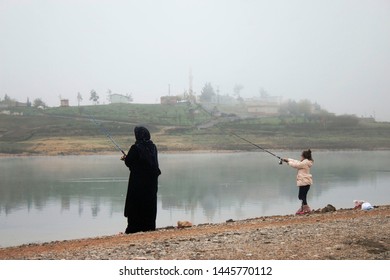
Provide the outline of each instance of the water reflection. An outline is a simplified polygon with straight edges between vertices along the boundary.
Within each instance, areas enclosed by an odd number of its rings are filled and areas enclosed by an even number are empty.
[[[0,246],[16,245],[20,243],[112,234],[124,229],[123,208],[127,185],[128,170],[118,158],[113,156],[76,156],[70,157],[0,158]],[[292,213],[298,205],[297,190],[295,183],[295,170],[286,166],[279,166],[277,160],[264,153],[235,153],[231,154],[160,154],[160,164],[163,173],[159,180],[158,209],[157,226],[161,227],[175,224],[177,220],[187,219],[195,223],[212,222],[221,222],[227,219],[240,219],[266,215]],[[390,162],[390,152],[320,152],[314,154],[315,164],[313,170],[314,184],[308,196],[309,203],[315,207],[322,207],[329,203],[338,207],[352,207],[352,199],[364,199],[376,204],[388,204],[390,171],[388,167]],[[300,152],[287,152],[285,157],[298,157]]]
[[[74,205],[76,200],[80,208],[78,212],[83,213],[83,204],[90,204],[94,206],[93,210],[95,217],[98,213],[100,204],[104,202],[112,202],[115,206],[115,200],[123,194],[126,177],[112,177],[94,178],[92,176],[111,175],[111,171],[107,169],[107,162],[97,157],[72,157],[66,158],[59,157],[51,158],[6,158],[0,160],[0,165],[2,176],[0,188],[0,213],[11,214],[14,210],[26,209],[29,213],[32,208],[38,210],[44,210],[48,204],[59,203],[61,212],[68,210]],[[86,179],[85,175],[90,175]]]

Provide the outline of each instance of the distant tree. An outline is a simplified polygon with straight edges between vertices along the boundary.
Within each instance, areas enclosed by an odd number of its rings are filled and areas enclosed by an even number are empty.
[[[299,114],[305,118],[305,120],[310,120],[310,116],[312,115],[312,109],[313,107],[312,103],[308,100],[301,100],[298,104],[298,108]]]
[[[45,102],[41,100],[43,99],[39,98],[36,98],[33,102],[33,107],[38,108],[46,108],[47,106]]]
[[[91,90],[90,93],[90,98],[89,100],[93,101],[95,105],[98,104],[99,97],[96,91],[95,90]]]
[[[216,94],[211,84],[212,83],[206,83],[202,89],[201,91],[200,100],[203,102],[211,102],[213,98],[214,96],[215,98]]]
[[[27,98],[27,103],[26,101],[27,107],[31,107],[32,105],[32,104],[29,98]]]
[[[130,94],[126,94],[127,98],[128,96],[128,101],[131,102],[133,102],[133,97],[131,93]]]
[[[260,97],[265,98],[269,97],[269,95],[266,90],[262,87],[261,87],[259,91]]]
[[[292,100],[288,100],[288,101],[282,104],[280,108],[280,114],[284,115],[297,116],[299,115],[299,107],[296,101]]]
[[[238,98],[240,97],[240,93],[244,87],[242,84],[236,84],[233,89],[234,95]]]
[[[14,106],[16,102],[17,101],[11,98],[11,97],[6,94],[5,93],[4,99],[0,102],[8,106]]]
[[[80,106],[80,104],[83,99],[80,93],[81,92],[78,92],[77,97],[78,102],[78,106]]]
[[[6,94],[5,93],[4,100],[5,102],[13,100]]]
[[[357,116],[353,115],[340,115],[342,116],[337,116],[337,117],[333,119],[333,126],[338,127],[353,127],[358,125],[359,123],[359,119]]]

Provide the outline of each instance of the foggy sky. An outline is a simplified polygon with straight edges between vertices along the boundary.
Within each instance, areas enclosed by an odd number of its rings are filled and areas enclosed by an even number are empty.
[[[308,99],[321,105],[324,109],[339,114],[374,115],[377,119],[390,121],[389,101],[390,85],[390,1],[384,0],[278,0],[269,1],[233,0],[212,0],[116,1],[80,0],[54,1],[0,0],[0,98],[6,94],[21,101],[32,100],[39,97],[51,106],[59,106],[59,96],[70,99],[71,106],[77,104],[76,96],[79,91],[84,99],[82,104],[89,104],[90,91],[94,88],[100,96],[101,103],[106,103],[107,90],[111,89],[113,93],[132,93],[135,102],[159,103],[159,96],[168,94],[168,83],[172,94],[179,94],[188,89],[189,68],[193,68],[193,90],[199,94],[204,84],[209,82],[223,94],[233,94],[234,84],[243,84],[242,97],[259,96],[259,89],[264,88],[268,94],[296,100]]]

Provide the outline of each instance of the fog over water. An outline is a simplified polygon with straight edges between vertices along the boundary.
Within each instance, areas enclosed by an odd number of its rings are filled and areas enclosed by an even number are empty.
[[[57,157],[0,157],[0,169],[3,173],[0,182],[0,247],[29,243],[117,234],[125,228],[126,220],[123,214],[129,171],[122,161],[116,156],[61,156]],[[195,224],[208,223],[222,223],[229,219],[239,220],[264,216],[295,213],[300,205],[295,179],[297,171],[286,165],[279,165],[276,158],[262,152],[246,153],[214,153],[160,154],[159,158],[162,174],[159,178],[157,227],[176,226],[178,220],[188,220]],[[308,194],[308,204],[315,209],[331,204],[338,208],[351,208],[355,199],[368,201],[373,205],[389,205],[390,189],[388,185],[390,178],[390,151],[360,152],[356,151],[342,152],[315,152],[314,157],[315,162],[312,171],[314,182]],[[284,152],[280,155],[288,157],[299,157],[299,151]]]
[[[135,102],[157,103],[161,95],[167,95],[169,84],[171,95],[182,94],[189,86],[189,68],[193,69],[193,91],[199,94],[205,83],[209,82],[223,94],[233,94],[234,85],[243,84],[242,97],[258,96],[261,87],[270,95],[297,100],[308,99],[319,104],[326,110],[340,114],[346,113],[361,116],[373,116],[380,120],[390,121],[390,112],[387,108],[390,98],[390,2],[385,0],[344,0],[334,1],[298,0],[254,1],[250,0],[178,1],[171,0],[159,1],[95,1],[89,0],[49,1],[45,0],[27,1],[0,0],[0,99],[6,94],[23,102],[41,97],[49,106],[59,106],[59,96],[69,99],[71,105],[77,105],[77,92],[82,94],[84,104],[90,104],[89,93],[93,88],[100,96],[101,104],[106,102],[108,88],[114,93],[132,94]]]

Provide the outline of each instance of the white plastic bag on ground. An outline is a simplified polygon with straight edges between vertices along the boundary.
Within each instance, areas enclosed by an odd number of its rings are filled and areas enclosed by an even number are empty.
[[[361,205],[361,209],[366,211],[371,210],[374,208],[369,202],[365,202]]]
[[[365,211],[372,210],[374,208],[370,203],[363,200],[353,200],[354,204],[354,209],[358,209],[365,210]]]

